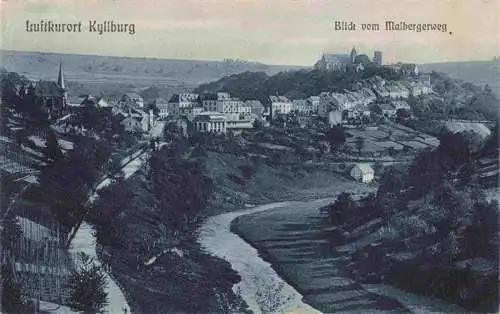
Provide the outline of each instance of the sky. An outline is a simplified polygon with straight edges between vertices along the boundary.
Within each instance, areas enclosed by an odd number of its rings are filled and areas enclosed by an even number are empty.
[[[500,54],[500,27],[499,16],[500,0],[149,0],[0,0],[1,10],[1,23],[0,44],[3,49],[139,57],[211,60],[221,60],[225,58],[249,60],[272,64],[295,65],[313,65],[323,52],[348,53],[354,46],[360,52],[372,57],[374,49],[382,51],[384,64],[398,61],[422,63],[470,60],[489,60]],[[26,31],[26,20],[34,23],[51,20],[57,23],[77,23],[82,20],[82,33],[39,33]],[[116,23],[135,23],[135,34],[121,33],[106,33],[100,35],[86,31],[90,19],[99,22],[112,20]],[[447,24],[447,32],[433,31],[385,31],[386,20],[403,21],[410,23],[434,23]],[[334,21],[351,21],[357,25],[357,31],[335,31]],[[362,23],[379,23],[381,31],[364,31],[360,29]]]

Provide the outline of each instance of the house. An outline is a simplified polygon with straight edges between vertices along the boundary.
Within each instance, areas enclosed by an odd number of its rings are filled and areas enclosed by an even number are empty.
[[[377,105],[380,107],[382,115],[389,118],[395,118],[396,116],[397,110],[395,106],[391,104],[385,103]]]
[[[376,94],[378,98],[383,98],[381,99],[388,98],[390,94],[390,93],[387,87],[383,85],[374,85],[373,88],[374,93]]]
[[[193,108],[201,107],[199,94],[193,93],[177,93],[172,96],[168,103],[167,110],[169,114],[180,115],[191,115]]]
[[[401,73],[406,76],[418,76],[419,72],[418,66],[415,64],[402,64],[401,69]]]
[[[98,108],[106,108],[111,110],[113,106],[107,101],[102,97],[97,97],[90,95],[81,95],[80,97],[81,101],[79,107],[83,107],[90,106]]]
[[[261,117],[263,114],[265,110],[265,108],[259,100],[248,100],[244,102],[244,105],[251,108],[251,113],[256,117]]]
[[[193,128],[193,124],[186,118],[188,117],[180,116],[168,116],[166,120],[167,129],[169,125],[174,125],[175,127],[178,131],[183,137],[188,137],[188,135],[192,132]]]
[[[205,94],[200,96],[201,101],[201,105],[205,111],[213,112],[228,113],[251,113],[251,108],[244,105],[243,101],[237,98],[231,97],[230,93],[222,92],[213,93]]]
[[[285,115],[290,114],[293,108],[293,104],[292,103],[287,97],[283,96],[270,96],[269,98],[271,105],[270,104],[271,110],[271,115],[274,120],[274,115],[280,115],[278,114]]]
[[[244,129],[250,129],[254,127],[253,124],[254,120],[244,119],[240,119],[242,120],[227,120],[226,124],[226,128],[227,130],[240,131]]]
[[[296,112],[298,115],[303,116],[308,116],[312,114],[313,110],[311,104],[311,103],[304,99],[299,99],[297,100],[293,100],[292,102],[293,106],[292,110]]]
[[[394,99],[399,98],[408,98],[410,94],[410,92],[406,87],[401,84],[395,83],[392,84],[388,86],[387,87],[387,88],[389,92],[389,97]]]
[[[307,100],[309,103],[313,113],[317,113],[319,108],[320,102],[320,97],[318,96],[310,96]]]
[[[89,95],[81,95],[79,96],[69,96],[67,100],[67,107],[71,108],[69,109],[71,110],[75,108],[79,108],[82,103]]]
[[[432,91],[432,89],[429,83],[424,80],[420,80],[418,81],[412,81],[407,83],[406,86],[409,90],[411,95],[415,96],[424,95],[430,94]]]
[[[135,107],[142,108],[144,107],[144,98],[137,93],[133,92],[128,92],[123,95],[121,99],[121,103],[128,105],[131,105]]]
[[[66,103],[65,90],[59,86],[56,82],[50,81],[38,81],[35,86],[35,94],[36,98],[40,101],[42,106],[50,113],[54,113],[60,111],[66,107]]]
[[[142,120],[132,116],[124,116],[122,120],[121,119],[120,124],[126,132],[141,132],[142,130]]]
[[[337,110],[333,110],[329,112],[328,117],[328,123],[330,127],[332,127],[336,125],[341,125],[342,123],[342,115],[341,111]]]
[[[337,93],[333,93],[323,92],[319,95],[320,101],[319,99],[318,113],[319,115],[324,117],[328,115],[328,113],[332,110],[341,110],[341,108],[343,108],[344,103],[348,101],[344,94]]]
[[[371,113],[367,106],[362,104],[357,104],[352,110],[354,114],[355,117],[365,117],[369,118],[371,115]]]
[[[224,113],[216,112],[205,111],[197,115],[193,119],[193,125],[196,130],[200,132],[205,132],[222,133],[222,134],[226,133],[227,127],[227,118]]]
[[[162,118],[166,118],[168,115],[168,101],[167,101],[163,98],[156,98],[149,103],[149,105],[154,106],[158,109],[158,117],[164,119]]]
[[[126,132],[148,132],[153,125],[153,114],[152,110],[145,112],[141,110],[129,108],[127,112],[121,110],[115,113],[118,118],[120,124]]]
[[[397,64],[387,65],[386,67],[391,69],[405,76],[418,76],[419,72],[418,66],[415,64],[409,64],[398,62]]]
[[[409,105],[406,101],[402,100],[395,100],[390,103],[395,107],[396,111],[400,109],[408,110],[412,110],[411,109]]]
[[[42,106],[47,110],[50,115],[57,114],[61,114],[63,110],[65,110],[67,106],[67,91],[65,85],[64,75],[63,71],[62,62],[60,62],[57,82],[49,81],[44,81],[40,80],[35,84],[35,88],[34,90],[36,98],[40,101]]]
[[[350,176],[356,180],[364,183],[368,183],[372,181],[374,178],[374,171],[372,167],[368,164],[356,163],[353,167],[350,172]]]

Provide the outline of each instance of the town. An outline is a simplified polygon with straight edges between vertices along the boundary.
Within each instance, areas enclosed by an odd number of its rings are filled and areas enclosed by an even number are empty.
[[[341,306],[322,300],[323,284],[319,279],[309,287],[303,269],[284,266],[295,255],[316,278],[326,276],[334,282],[341,275],[317,270],[335,266],[339,259],[322,251],[337,249],[351,262],[346,270],[365,283],[388,283],[368,266],[368,255],[394,285],[418,295],[427,284],[445,285],[466,273],[476,279],[473,289],[457,283],[461,291],[444,291],[434,287],[430,296],[441,298],[460,309],[487,311],[493,307],[488,292],[496,284],[498,260],[493,259],[496,227],[487,222],[495,219],[498,178],[498,118],[481,109],[499,103],[491,88],[450,79],[442,73],[422,71],[417,63],[384,64],[382,51],[375,50],[372,58],[353,47],[349,53],[326,53],[310,68],[271,75],[248,72],[233,74],[191,89],[174,91],[167,99],[133,86],[119,98],[108,95],[72,94],[62,59],[54,70],[54,80],[33,80],[14,72],[2,71],[1,159],[2,187],[2,308],[9,312],[52,312],[55,307],[66,313],[79,311],[120,313],[137,312],[240,312],[256,306],[264,313],[273,313],[300,293],[305,297],[301,309],[309,309],[308,304],[329,313]],[[210,224],[228,223],[232,231],[263,251],[277,268],[277,273],[297,289],[294,296],[280,298],[268,291],[283,293],[283,285],[256,284],[263,290],[256,293],[254,306],[246,291],[232,291],[245,272],[229,265],[215,240],[219,230],[208,232]],[[273,222],[283,230],[294,230],[299,240],[281,233],[247,226],[244,217],[258,220],[260,216],[223,216],[242,210],[260,209],[259,205],[285,201],[316,200],[314,214],[296,213],[296,222]],[[419,282],[414,286],[382,267],[384,260],[406,276],[413,271],[402,262],[415,262],[420,254],[435,258],[435,267],[449,272],[449,277]],[[405,306],[404,299],[375,293],[375,285],[365,291],[368,303],[381,309],[399,311]],[[454,202],[448,214],[437,217],[422,212],[422,205],[431,210],[448,204]],[[446,249],[439,230],[450,220],[456,227],[446,234]],[[465,195],[477,198],[471,209],[459,207]],[[463,222],[452,213],[454,209],[476,218]],[[478,246],[475,250],[466,235],[477,230]],[[313,240],[300,236],[319,228]],[[388,253],[383,256],[373,250],[379,246]],[[426,238],[417,245],[411,236]],[[320,258],[308,250],[321,250]],[[344,279],[350,288],[358,284]],[[439,256],[440,248],[450,256]],[[259,225],[268,226],[265,216]],[[285,210],[295,213],[293,205]],[[90,299],[79,297],[88,292]]]

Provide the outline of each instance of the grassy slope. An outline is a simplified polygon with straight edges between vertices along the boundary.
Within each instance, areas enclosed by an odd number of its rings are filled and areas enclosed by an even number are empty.
[[[323,169],[317,166],[307,166],[303,164],[270,165],[261,159],[244,158],[228,153],[209,152],[206,161],[207,174],[215,181],[216,189],[210,208],[210,214],[243,208],[247,205],[260,204],[285,200],[297,200],[321,198],[332,196],[339,186],[356,186],[355,182],[328,169]],[[253,170],[252,177],[245,180],[241,166],[250,166]]]
[[[158,214],[158,204],[146,179],[147,173],[146,169],[142,169],[127,181],[134,195],[129,207],[124,209],[122,213],[116,217],[115,223],[119,224],[124,232],[120,241],[123,247],[111,246],[105,246],[101,256],[102,261],[108,261],[112,266],[113,274],[126,292],[127,298],[131,304],[134,312],[141,313],[153,313],[196,312],[215,311],[217,307],[214,291],[228,292],[232,285],[239,280],[237,275],[231,271],[229,264],[202,253],[194,240],[188,238],[174,246],[182,250],[183,256],[172,253],[163,254],[152,266],[145,266],[137,267],[137,259],[144,262],[171,245],[159,242],[156,248],[145,249],[144,245],[149,244],[152,248],[154,239],[160,239],[163,231]]]
[[[158,205],[148,185],[146,169],[142,169],[128,181],[135,196],[132,203],[115,221],[126,229],[126,236],[122,238],[124,249],[105,247],[104,259],[111,254],[114,273],[120,283],[128,293],[128,297],[136,312],[216,311],[216,301],[212,289],[226,291],[238,280],[238,276],[232,272],[226,262],[201,253],[197,244],[189,239],[175,246],[183,249],[185,255],[181,258],[172,254],[165,254],[151,267],[136,268],[137,252],[146,252],[141,246],[145,238],[158,238],[161,233],[160,221],[156,212]],[[205,214],[212,215],[222,212],[243,208],[247,204],[264,203],[273,201],[333,196],[334,190],[340,186],[351,187],[357,184],[330,171],[318,168],[308,168],[299,163],[292,165],[277,164],[270,166],[262,160],[245,158],[236,154],[209,151],[204,158],[207,175],[213,179],[216,189]],[[240,166],[252,166],[253,172],[251,177],[244,180]],[[139,253],[140,260],[147,260],[155,250],[159,252],[159,248],[150,251],[149,255]]]

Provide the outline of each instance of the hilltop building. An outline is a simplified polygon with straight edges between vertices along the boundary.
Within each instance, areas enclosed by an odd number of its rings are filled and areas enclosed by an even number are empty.
[[[331,71],[338,72],[345,72],[351,69],[355,71],[363,71],[364,69],[363,63],[367,63],[371,62],[367,56],[363,54],[360,55],[359,56],[354,46],[351,50],[350,54],[340,54],[324,53],[321,59],[317,61],[314,67],[315,69]],[[358,58],[362,56],[362,58]]]
[[[343,72],[347,71],[347,66],[351,63],[349,55],[345,54],[333,54],[329,53],[327,54],[323,54],[322,58],[314,65],[315,69],[331,71],[338,72]]]
[[[387,67],[405,76],[415,76],[415,77],[419,75],[419,69],[417,65],[416,64],[408,63],[402,63],[400,62],[395,64],[389,65]]]

